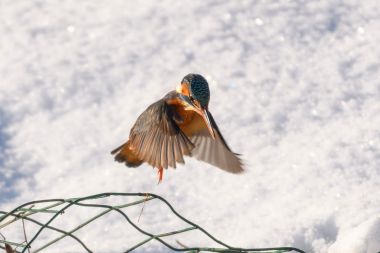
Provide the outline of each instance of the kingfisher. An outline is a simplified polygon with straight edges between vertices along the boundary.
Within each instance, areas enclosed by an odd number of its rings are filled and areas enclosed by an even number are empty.
[[[163,171],[169,167],[176,168],[177,163],[185,163],[184,156],[192,157],[210,164],[230,173],[240,173],[244,171],[243,166],[238,154],[234,153],[227,144],[218,127],[212,115],[208,109],[210,98],[210,91],[208,83],[202,75],[191,73],[184,77],[176,89],[166,94],[163,98],[152,104],[138,117],[130,132],[128,140],[111,152],[117,162],[124,163],[129,167],[137,167],[145,162],[152,166],[158,170],[158,184],[163,180]]]

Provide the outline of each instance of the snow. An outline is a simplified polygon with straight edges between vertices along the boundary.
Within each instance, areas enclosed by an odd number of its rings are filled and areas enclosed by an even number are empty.
[[[333,253],[336,252],[378,252],[380,245],[380,217],[378,216],[365,221],[356,227],[351,229],[346,232],[342,232],[339,236],[336,242],[331,246],[331,250],[329,252]]]
[[[27,201],[46,198],[75,197],[104,192],[151,192],[162,195],[185,217],[202,226],[217,238],[233,246],[246,247],[294,246],[309,252],[348,253],[367,253],[380,251],[380,197],[380,55],[379,4],[376,0],[318,1],[190,1],[96,1],[92,0],[76,1],[2,0],[0,15],[0,181],[0,210],[8,210]],[[203,74],[210,82],[211,96],[210,109],[229,144],[235,152],[242,153],[247,172],[238,176],[229,174],[198,161],[187,159],[186,165],[165,172],[163,183],[157,186],[156,172],[146,165],[136,168],[126,168],[114,162],[109,152],[127,139],[131,127],[139,114],[150,104],[175,88],[184,75],[191,72]],[[120,252],[116,245],[123,245],[125,237],[137,242],[138,235],[130,229],[119,233],[108,233],[106,243],[96,246],[98,252]],[[160,215],[167,215],[162,212],[146,212],[143,217],[157,230]],[[87,212],[79,208],[67,225],[73,226]],[[167,252],[166,248],[151,243],[144,251]],[[98,238],[104,231],[93,229],[84,234],[88,238]],[[176,222],[165,218],[165,226],[176,226]],[[122,226],[112,219],[108,226]]]

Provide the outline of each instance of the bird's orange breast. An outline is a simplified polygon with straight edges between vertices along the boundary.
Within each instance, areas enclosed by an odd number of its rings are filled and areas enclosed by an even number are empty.
[[[180,128],[185,134],[185,135],[189,137],[195,134],[196,133],[201,131],[205,129],[207,130],[207,127],[202,117],[195,112],[190,110],[185,110],[185,108],[181,105],[174,105],[174,108],[177,114],[181,117],[182,121],[177,123],[177,124]]]
[[[181,120],[178,122],[176,122],[179,127],[185,134],[185,135],[189,137],[203,130],[207,130],[207,126],[203,119],[199,114],[192,110],[185,110],[185,107],[183,103],[180,99],[174,98],[176,99],[167,100],[166,102],[173,108],[180,118]]]

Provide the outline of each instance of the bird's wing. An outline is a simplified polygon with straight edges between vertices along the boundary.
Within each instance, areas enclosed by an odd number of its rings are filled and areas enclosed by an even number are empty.
[[[166,104],[165,100],[161,99],[147,108],[138,118],[130,133],[130,140],[131,146],[135,154],[142,160],[157,168],[161,167],[166,169],[169,166],[176,168],[176,162],[180,163],[184,163],[183,155],[189,155],[194,146],[191,142],[178,126],[175,121],[175,113],[171,107]]]
[[[189,134],[189,130],[186,131],[191,141],[195,146],[191,153],[192,156],[198,159],[220,168],[221,169],[231,173],[239,173],[243,172],[243,167],[242,162],[238,155],[231,150],[227,144],[218,127],[210,112],[209,115],[210,122],[214,130],[216,136],[214,140],[211,136],[203,119],[199,115],[195,114],[192,120],[193,125],[186,129],[191,129]]]

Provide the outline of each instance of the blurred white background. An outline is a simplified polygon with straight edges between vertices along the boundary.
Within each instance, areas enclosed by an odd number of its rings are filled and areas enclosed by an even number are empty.
[[[192,1],[58,0],[0,0],[0,210],[8,210],[27,201],[45,198],[68,198],[103,192],[151,192],[162,195],[184,216],[205,228],[222,241],[237,247],[295,246],[309,252],[350,253],[371,253],[380,251],[380,36],[380,6],[377,0],[317,1],[240,1],[198,0]],[[136,168],[128,168],[114,162],[109,152],[128,138],[129,130],[140,113],[150,104],[175,88],[184,75],[191,72],[200,73],[208,79],[211,91],[210,109],[229,144],[235,152],[243,154],[246,170],[242,175],[232,175],[193,159],[188,159],[186,165],[166,172],[163,183],[157,186],[156,171],[146,165]],[[106,231],[113,223],[104,219],[102,225],[86,233],[90,246],[96,246],[97,252],[118,252],[126,239],[138,237],[132,229],[125,235]],[[166,247],[151,243],[140,252],[167,252]],[[157,211],[144,214],[156,222],[167,213]],[[96,240],[106,232],[111,236],[98,246]],[[68,242],[47,252],[62,252]],[[71,215],[80,217],[86,212],[82,210]],[[171,220],[164,221],[169,228]]]

